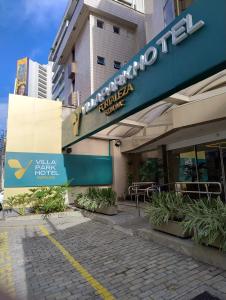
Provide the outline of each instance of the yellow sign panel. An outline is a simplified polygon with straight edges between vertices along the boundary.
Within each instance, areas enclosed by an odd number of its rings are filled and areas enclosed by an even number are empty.
[[[16,87],[15,94],[22,95],[27,95],[27,83],[28,65],[28,57],[21,59],[17,61],[17,70],[16,83]]]
[[[17,170],[15,172],[14,174],[17,179],[21,179],[24,175],[31,164],[32,162],[32,160],[30,160],[26,167],[22,167],[21,163],[18,160],[14,159],[9,159],[8,162],[9,167]]]

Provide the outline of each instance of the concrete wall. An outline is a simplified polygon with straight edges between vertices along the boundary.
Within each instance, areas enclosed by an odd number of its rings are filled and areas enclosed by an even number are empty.
[[[15,95],[10,95],[9,97],[7,129],[6,152],[21,152],[44,153],[52,153],[57,154],[61,153],[61,147],[62,143],[61,138],[61,116],[62,106],[61,102],[44,99],[31,98],[31,97]],[[30,188],[6,188],[4,194],[6,198],[9,196],[27,191]]]
[[[72,150],[71,154],[75,154],[92,155],[101,155],[105,156],[109,155],[109,142],[105,140],[96,139],[88,138],[72,146]]]
[[[136,42],[136,31],[128,27],[122,25],[116,21],[112,21],[101,16],[94,15],[90,15],[91,44],[92,62],[91,66],[92,78],[92,93],[97,89],[118,70],[114,68],[114,61],[120,61],[122,67],[136,52],[137,47]],[[105,57],[105,65],[101,65],[97,64],[97,56]],[[104,26],[103,29],[97,27],[96,23],[98,19],[104,22]],[[113,27],[114,25],[120,28],[120,34],[113,33]]]
[[[160,31],[164,29],[164,23],[163,6],[165,2],[166,1],[160,0],[147,0],[149,1],[144,1],[145,21],[146,41],[147,42],[148,42],[156,36]]]
[[[84,27],[74,45],[74,49],[75,53],[74,60],[76,64],[76,69],[75,82],[74,91],[78,91],[79,99],[80,103],[84,102],[91,94],[91,83],[90,60],[90,23],[88,19]],[[68,105],[68,95],[72,92],[73,88],[72,84],[72,80],[68,78],[68,66],[72,61],[72,52],[67,59],[67,63],[64,67],[65,73],[66,74],[64,79],[65,83],[65,104]]]
[[[123,199],[125,194],[126,192],[127,194],[128,182],[127,163],[127,156],[120,151],[120,147],[116,147],[114,141],[112,141],[111,144],[111,154],[113,158],[113,184],[112,189],[116,192],[119,199]]]

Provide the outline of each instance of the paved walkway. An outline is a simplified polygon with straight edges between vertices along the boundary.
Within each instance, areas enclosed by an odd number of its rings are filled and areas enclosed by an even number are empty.
[[[120,299],[124,300],[143,299],[190,299],[204,291],[208,291],[222,299],[226,299],[226,271],[200,263],[192,259],[160,245],[127,235],[122,232],[113,229],[107,225],[98,223],[84,217],[79,212],[75,215],[62,218],[43,220],[39,219],[35,220],[1,221],[0,226],[0,286],[17,299],[82,299]]]

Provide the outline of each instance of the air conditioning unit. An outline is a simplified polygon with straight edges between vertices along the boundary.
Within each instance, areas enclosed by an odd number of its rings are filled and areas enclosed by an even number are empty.
[[[73,62],[69,64],[68,67],[68,78],[72,80],[75,78],[76,71],[77,67],[75,62]]]

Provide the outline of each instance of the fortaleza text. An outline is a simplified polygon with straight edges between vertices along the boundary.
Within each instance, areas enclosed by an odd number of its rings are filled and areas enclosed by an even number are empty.
[[[134,89],[131,83],[128,83],[128,84],[124,86],[116,93],[108,98],[102,103],[99,106],[99,111],[101,112],[105,112],[105,113],[107,116],[111,114],[117,110],[121,108],[125,105],[125,101],[123,98],[127,96],[128,94],[134,90]]]

